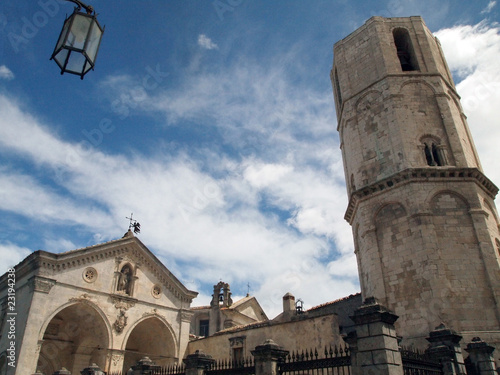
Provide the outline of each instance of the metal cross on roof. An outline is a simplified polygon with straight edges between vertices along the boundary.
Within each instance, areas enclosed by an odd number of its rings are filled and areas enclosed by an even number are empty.
[[[133,213],[131,213],[131,216],[125,218],[129,219],[129,229],[130,231],[133,227],[133,230],[135,234],[139,234],[140,232],[140,224],[137,220],[133,219]]]

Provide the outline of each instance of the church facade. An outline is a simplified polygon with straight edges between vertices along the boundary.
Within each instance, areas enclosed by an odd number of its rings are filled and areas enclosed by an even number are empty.
[[[18,265],[15,272],[16,312],[15,318],[16,336],[16,369],[8,367],[9,341],[7,320],[12,317],[8,313],[6,300],[8,273],[0,279],[0,300],[5,301],[2,306],[2,329],[0,335],[1,373],[10,368],[9,374],[30,375],[37,370],[45,374],[51,374],[65,367],[75,375],[94,362],[106,372],[126,371],[141,358],[147,355],[158,365],[180,363],[188,346],[191,315],[190,304],[198,293],[188,290],[129,230],[123,238],[102,244],[58,254],[41,251],[34,252]]]

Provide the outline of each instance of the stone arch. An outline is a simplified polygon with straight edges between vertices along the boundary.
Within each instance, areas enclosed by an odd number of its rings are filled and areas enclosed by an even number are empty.
[[[377,226],[377,220],[380,215],[383,215],[384,211],[386,211],[392,208],[393,209],[398,209],[393,212],[401,211],[404,212],[405,217],[407,211],[405,207],[401,202],[397,201],[389,201],[391,202],[386,202],[381,205],[375,210],[373,219],[374,221],[375,226]]]
[[[76,300],[61,306],[45,320],[40,331],[39,339],[42,343],[37,365],[42,372],[49,373],[51,368],[59,369],[64,366],[73,373],[78,373],[84,368],[93,363],[104,369],[106,365],[107,349],[112,345],[112,338],[109,323],[103,312],[92,302],[85,300]]]
[[[37,366],[37,370],[42,371],[43,368],[43,374],[52,374],[60,369],[61,369],[62,365],[60,363],[57,359],[58,358],[47,358],[45,354],[44,353],[40,353],[38,360]],[[5,374],[0,372],[1,375]]]
[[[435,89],[430,83],[425,80],[421,79],[411,79],[402,83],[399,90],[399,94],[402,94],[403,90],[407,87],[406,86],[414,84],[421,84],[425,86],[431,91],[433,95],[436,95],[437,93]]]
[[[435,214],[439,209],[437,201],[441,198],[447,195],[451,197],[456,199],[457,204],[456,208],[459,208],[467,211],[467,215],[470,209],[470,205],[468,201],[464,196],[457,192],[452,190],[439,190],[433,194],[430,198],[428,202],[428,207],[430,208],[431,212]],[[454,209],[450,205],[446,206],[447,205],[442,205],[441,210],[449,210]]]
[[[43,339],[44,332],[46,331],[48,325],[53,318],[60,312],[70,306],[77,304],[85,304],[89,306],[95,310],[102,319],[106,326],[107,337],[110,347],[112,347],[113,340],[112,331],[112,327],[109,321],[107,316],[98,305],[91,301],[85,298],[76,298],[60,306],[49,315],[43,323],[39,332],[39,340]]]
[[[392,29],[393,39],[397,54],[401,67],[402,71],[415,71],[419,70],[419,65],[415,53],[412,40],[408,29],[404,27],[399,26]]]
[[[364,112],[364,110],[369,108],[362,107],[363,102],[364,103],[371,103],[375,101],[378,101],[382,96],[382,92],[377,90],[368,90],[368,91],[362,94],[356,101],[354,105],[356,112],[358,115]]]
[[[413,167],[421,167],[425,165],[443,165],[454,164],[454,160],[449,142],[448,133],[445,128],[441,109],[439,103],[439,97],[435,89],[427,82],[421,79],[413,79],[405,82],[400,86],[398,98],[399,106],[395,107],[395,112],[400,124],[405,130],[402,140],[407,151],[406,155],[409,165]],[[425,150],[426,145],[421,143],[421,139],[427,135],[432,135],[432,139],[440,139],[439,145],[434,142],[426,143],[430,151],[426,154]],[[439,159],[439,164],[433,159]],[[434,154],[435,158],[431,157]]]
[[[125,372],[142,357],[147,356],[157,364],[162,366],[176,363],[178,359],[178,349],[176,336],[170,324],[162,317],[156,314],[149,314],[144,316],[128,329],[123,341],[122,349],[125,353],[124,360],[123,372]]]

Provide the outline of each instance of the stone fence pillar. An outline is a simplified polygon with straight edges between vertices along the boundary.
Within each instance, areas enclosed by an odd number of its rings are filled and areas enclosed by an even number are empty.
[[[71,372],[64,367],[63,367],[59,370],[54,372],[53,375],[71,375]]]
[[[434,359],[440,361],[443,367],[444,375],[465,375],[466,373],[463,357],[460,346],[460,342],[462,337],[452,330],[447,328],[443,323],[434,330],[435,331],[430,332],[430,336],[426,339],[430,342],[430,347],[425,351]]]
[[[215,360],[211,356],[206,354],[199,350],[196,350],[194,354],[188,355],[183,361],[186,366],[185,375],[204,375],[206,370],[210,368],[215,362]]]
[[[105,375],[106,373],[100,369],[97,365],[98,364],[93,363],[92,365],[86,368],[81,371],[80,372],[81,375]]]
[[[394,324],[398,317],[376,301],[373,297],[365,300],[360,308],[355,311],[353,316],[349,317],[354,321],[357,330],[346,339],[351,351],[351,359],[352,375],[358,375],[376,374],[379,375],[403,375],[403,366]]]
[[[465,350],[469,353],[468,360],[470,364],[474,369],[476,375],[497,375],[495,368],[494,360],[492,354],[495,348],[489,345],[478,337],[473,338],[471,343],[467,344],[467,346]]]
[[[268,339],[263,344],[259,345],[253,350],[251,352],[254,357],[255,367],[255,375],[278,375],[278,364],[285,359],[289,352],[278,345],[272,340]]]
[[[140,360],[134,365],[131,368],[132,371],[127,371],[127,375],[151,375],[157,370],[161,367],[155,364],[148,356],[144,357]]]

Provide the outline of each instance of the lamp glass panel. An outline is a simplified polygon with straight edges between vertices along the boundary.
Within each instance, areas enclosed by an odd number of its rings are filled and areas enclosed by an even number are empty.
[[[88,57],[92,63],[93,64],[95,60],[102,36],[102,31],[96,21],[97,20],[92,20],[91,30],[88,39],[88,43],[86,48],[86,52]]]
[[[84,49],[85,43],[89,30],[92,20],[90,17],[78,13],[74,13],[73,16],[74,17],[66,43],[66,47],[67,46],[82,50]]]
[[[65,71],[73,73],[80,74],[83,72],[85,64],[87,61],[84,55],[80,53],[73,51],[71,51]]]
[[[63,68],[67,57],[69,52],[69,50],[65,49],[61,49],[54,57],[54,59],[61,69],[62,68]]]
[[[64,25],[63,24],[63,29],[61,33],[56,47],[55,50],[59,50],[62,46],[65,40],[66,36],[68,32],[69,26],[71,22],[71,18],[67,18],[69,19],[66,19]]]

